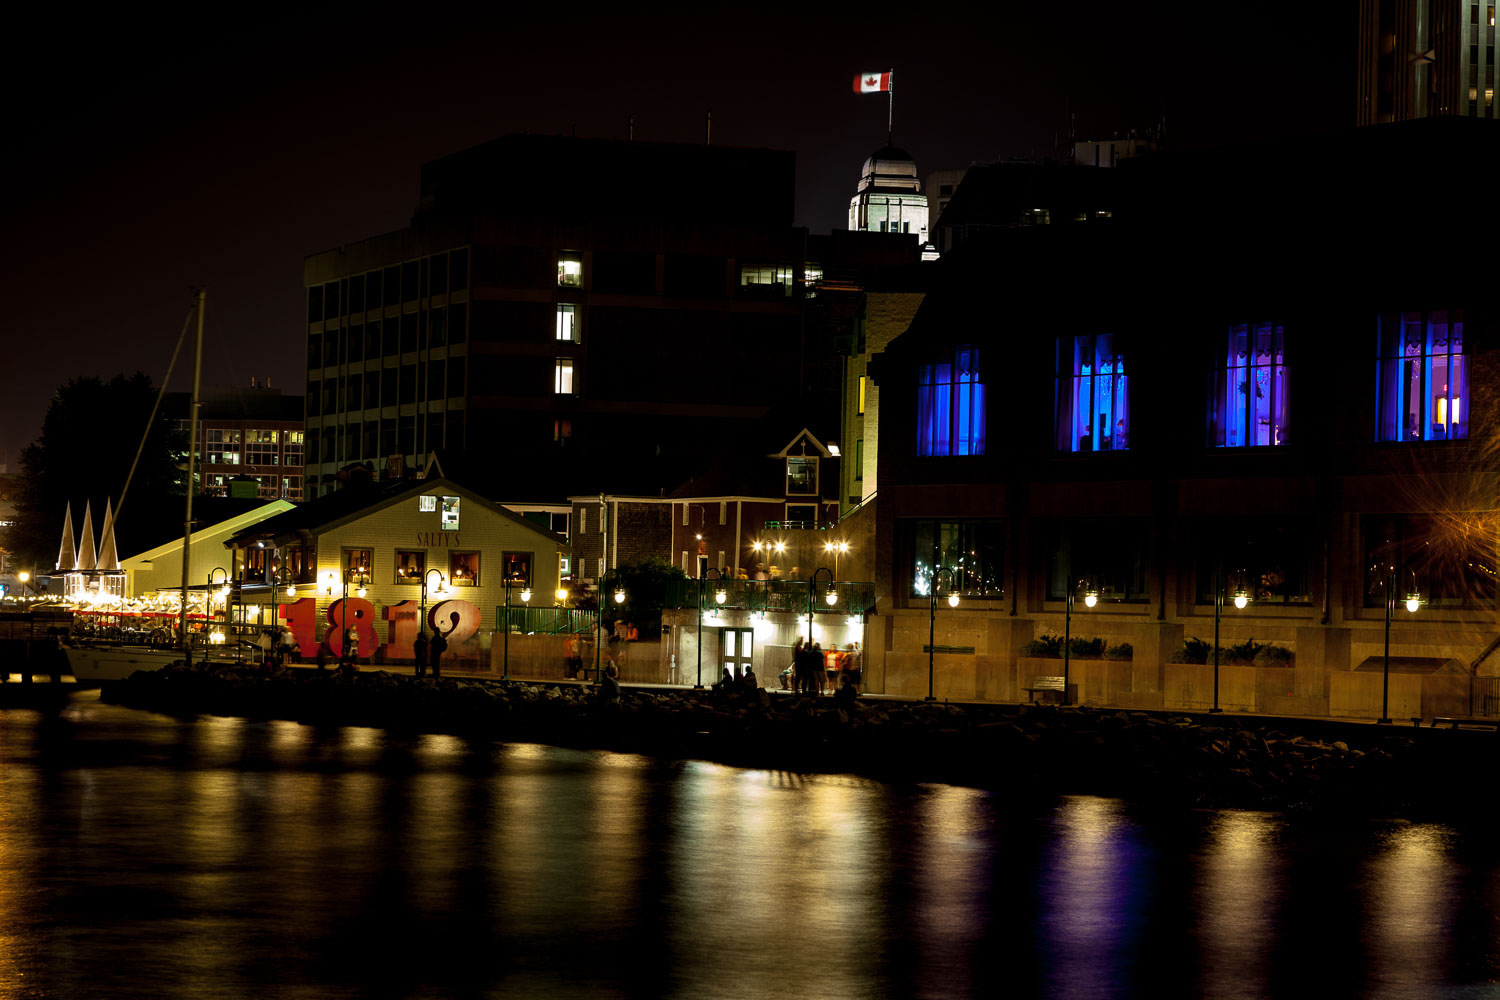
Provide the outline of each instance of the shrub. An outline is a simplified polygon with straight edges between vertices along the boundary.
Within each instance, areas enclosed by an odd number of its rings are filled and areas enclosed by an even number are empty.
[[[1196,637],[1190,637],[1184,640],[1183,648],[1175,652],[1169,657],[1169,662],[1178,663],[1193,663],[1200,664],[1207,663],[1211,655],[1213,647],[1207,642]]]
[[[1258,651],[1253,661],[1255,666],[1274,667],[1282,667],[1289,666],[1294,657],[1292,651],[1285,647],[1267,644]]]
[[[1104,651],[1104,640],[1100,638],[1087,639],[1080,637],[1072,637],[1069,643],[1069,654],[1071,658],[1102,658]]]
[[[1021,647],[1020,655],[1027,657],[1054,658],[1062,658],[1062,638],[1058,636],[1042,635],[1026,643]]]
[[[1127,642],[1106,649],[1104,655],[1106,659],[1113,660],[1129,660],[1133,658],[1133,648],[1131,644]]]

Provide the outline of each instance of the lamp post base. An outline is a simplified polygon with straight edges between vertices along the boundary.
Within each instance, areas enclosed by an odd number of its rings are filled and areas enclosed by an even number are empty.
[[[1392,724],[1393,720],[1390,718],[1380,718],[1376,720],[1377,724]]]
[[[1223,709],[1216,707],[1209,709],[1209,714],[1222,714]]]

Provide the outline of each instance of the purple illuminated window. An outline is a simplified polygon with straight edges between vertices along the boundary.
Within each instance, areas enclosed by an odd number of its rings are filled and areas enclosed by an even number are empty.
[[[1211,382],[1210,445],[1220,447],[1276,446],[1287,444],[1288,414],[1288,374],[1285,362],[1283,325],[1278,323],[1258,322],[1232,325],[1229,329],[1225,348]]]
[[[1463,348],[1463,316],[1460,310],[1438,310],[1385,315],[1378,318],[1377,403],[1377,441],[1424,441],[1466,438],[1470,397],[1468,391],[1468,367]]]
[[[1066,452],[1115,451],[1128,449],[1130,425],[1129,388],[1125,355],[1117,345],[1113,333],[1063,338],[1059,343],[1059,359],[1057,385],[1057,450]]]
[[[979,349],[964,345],[935,363],[920,366],[918,390],[918,456],[983,455],[985,448],[985,388],[979,366]]]

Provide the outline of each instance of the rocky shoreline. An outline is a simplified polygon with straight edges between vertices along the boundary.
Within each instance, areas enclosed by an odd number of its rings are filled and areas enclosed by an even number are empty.
[[[603,705],[591,689],[575,685],[447,678],[437,681],[370,671],[344,676],[331,672],[173,666],[105,686],[102,698],[111,703],[182,717],[204,714],[293,720],[314,725],[363,725],[399,732],[440,732],[475,738],[632,752],[671,759],[693,758],[764,769],[852,773],[889,781],[941,782],[986,788],[1020,800],[1068,794],[1094,794],[1180,807],[1227,808],[1445,820],[1485,817],[1499,810],[1475,782],[1500,748],[1500,736],[1490,732],[1381,727],[1356,723],[1018,706],[860,700],[845,712],[832,699],[669,689],[626,689],[618,705]]]

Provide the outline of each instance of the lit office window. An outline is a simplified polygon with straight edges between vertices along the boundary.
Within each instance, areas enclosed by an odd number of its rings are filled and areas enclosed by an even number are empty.
[[[582,256],[574,253],[560,253],[558,260],[558,286],[563,287],[582,287]]]
[[[1065,452],[1115,451],[1128,449],[1130,424],[1129,389],[1125,355],[1112,333],[1064,338],[1059,342],[1057,385],[1057,450]]]
[[[574,368],[572,359],[559,358],[555,363],[554,392],[558,394],[572,394],[574,390]]]
[[[1377,400],[1376,440],[1395,442],[1442,440],[1467,438],[1468,392],[1468,370],[1463,341],[1463,313],[1458,310],[1435,310],[1427,312],[1409,312],[1378,317]]]
[[[578,322],[577,306],[570,304],[560,304],[556,307],[555,336],[556,341],[576,343],[580,341]]]
[[[1218,447],[1276,446],[1286,444],[1287,424],[1288,380],[1284,354],[1284,330],[1282,324],[1267,322],[1231,325],[1218,368],[1211,378],[1209,444]]]
[[[963,345],[944,355],[934,363],[920,366],[918,385],[918,456],[984,455],[986,401],[979,361],[979,348]]]

